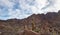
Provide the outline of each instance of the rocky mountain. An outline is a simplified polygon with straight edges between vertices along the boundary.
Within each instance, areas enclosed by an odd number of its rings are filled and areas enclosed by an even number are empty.
[[[12,32],[15,33],[14,35],[16,34],[16,31],[18,31],[18,29],[23,28],[24,25],[27,25],[28,26],[31,25],[32,22],[34,22],[37,27],[39,27],[39,28],[45,28],[45,27],[54,28],[60,30],[60,10],[58,11],[58,13],[55,12],[48,12],[47,14],[33,14],[27,18],[24,18],[24,19],[17,19],[15,18],[16,19],[0,20],[0,32],[6,32],[6,33]],[[7,31],[7,32],[6,31]],[[7,34],[8,35],[8,34]]]

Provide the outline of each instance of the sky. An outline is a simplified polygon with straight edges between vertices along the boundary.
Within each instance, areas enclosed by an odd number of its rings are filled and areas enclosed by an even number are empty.
[[[33,14],[38,14],[50,12],[58,12],[59,9],[60,11],[60,0],[0,0],[0,19],[5,20],[13,18],[22,19],[26,18]]]

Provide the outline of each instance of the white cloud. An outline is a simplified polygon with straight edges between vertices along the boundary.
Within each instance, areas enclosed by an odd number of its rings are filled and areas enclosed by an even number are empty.
[[[60,10],[60,0],[57,0],[55,4],[56,5],[54,5],[57,10]]]
[[[20,10],[16,9],[14,12],[12,9],[9,9],[9,15],[8,13],[10,19],[11,18],[17,18],[20,14]]]
[[[0,5],[10,7],[8,8],[13,8],[14,3],[13,2],[9,2],[9,0],[0,0]]]
[[[9,9],[9,15],[8,13],[9,17],[7,18],[13,18],[22,19],[27,17],[30,16],[30,15],[26,13],[26,14],[22,11],[21,13],[21,10],[17,9],[14,11],[11,9]]]
[[[1,14],[0,15],[3,15],[4,14],[4,15],[9,15],[9,17],[8,18],[24,18],[30,16],[31,14],[35,13],[35,14],[38,14],[38,13],[46,13],[48,11],[50,12],[51,11],[52,12],[52,11],[56,11],[57,12],[58,10],[60,10],[60,0],[0,0],[0,12]],[[4,8],[1,8],[1,6],[4,7]],[[7,8],[7,11],[6,11],[6,8]],[[6,13],[3,13],[3,12],[6,12]],[[14,10],[15,7],[16,9]],[[16,4],[18,4],[17,6]],[[18,8],[16,8],[18,6]],[[5,10],[3,10],[5,8]],[[14,5],[15,5],[15,6]],[[8,13],[7,13],[8,12]],[[7,13],[7,14],[6,13]]]
[[[47,8],[43,9],[43,11],[48,12],[58,12],[59,9],[60,11],[60,0],[56,0],[52,1],[53,3],[49,6]]]

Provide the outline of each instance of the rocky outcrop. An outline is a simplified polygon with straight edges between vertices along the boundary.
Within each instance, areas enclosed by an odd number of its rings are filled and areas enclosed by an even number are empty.
[[[6,33],[7,29],[9,30],[13,30],[14,33],[17,33],[20,29],[23,30],[24,25],[27,25],[28,27],[31,26],[32,21],[35,23],[36,27],[46,30],[46,29],[52,29],[53,28],[54,30],[58,30],[60,32],[59,30],[60,30],[60,10],[58,11],[58,13],[55,12],[48,12],[47,14],[33,14],[27,18],[24,18],[24,19],[17,19],[15,18],[16,19],[0,20],[0,31],[5,31]],[[4,30],[1,29],[2,27],[5,27],[3,28]],[[27,33],[29,32],[27,31]],[[8,28],[6,29],[6,28]],[[11,29],[10,29],[11,28]],[[22,28],[22,29],[21,28]],[[6,30],[6,31],[5,30]],[[30,34],[30,33],[29,33]]]
[[[38,35],[40,34],[33,31],[29,30],[25,30],[18,35]]]

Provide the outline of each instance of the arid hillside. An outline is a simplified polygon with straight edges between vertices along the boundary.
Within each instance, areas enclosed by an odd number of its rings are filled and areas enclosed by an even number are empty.
[[[34,31],[35,32],[40,34],[41,35],[59,35],[60,33],[60,11],[59,9],[58,13],[54,12],[49,12],[46,14],[33,14],[27,18],[21,19],[15,19],[17,18],[13,19],[4,20],[0,20],[0,35],[18,35],[25,29],[25,25],[27,29],[30,30]]]

